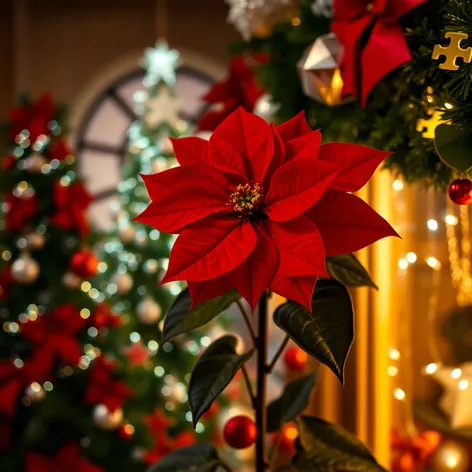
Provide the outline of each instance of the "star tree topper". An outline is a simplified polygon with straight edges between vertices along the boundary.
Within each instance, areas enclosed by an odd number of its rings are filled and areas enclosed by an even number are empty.
[[[144,79],[144,84],[148,87],[156,85],[162,81],[169,87],[174,87],[176,81],[175,70],[179,63],[180,57],[178,51],[169,49],[168,44],[163,40],[157,42],[154,48],[147,48],[144,52],[144,56],[140,63],[146,70],[146,75]]]

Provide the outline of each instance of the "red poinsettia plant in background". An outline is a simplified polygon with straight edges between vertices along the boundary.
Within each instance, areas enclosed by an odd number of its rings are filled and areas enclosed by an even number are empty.
[[[378,166],[390,154],[354,144],[321,144],[321,133],[311,129],[302,114],[278,126],[269,125],[262,119],[240,108],[228,116],[215,130],[209,141],[193,137],[174,140],[173,144],[180,166],[157,174],[143,176],[151,199],[149,206],[137,219],[161,231],[179,234],[170,255],[168,270],[160,283],[185,279],[189,288],[180,295],[167,315],[164,327],[164,341],[202,325],[234,301],[244,296],[253,312],[259,303],[257,336],[243,304],[238,302],[253,336],[254,348],[241,356],[235,352],[235,337],[225,336],[211,344],[195,366],[189,388],[189,399],[194,423],[210,408],[213,401],[250,357],[257,351],[258,374],[256,395],[248,380],[248,388],[254,404],[256,421],[234,417],[225,432],[225,440],[235,448],[246,447],[256,441],[256,471],[268,470],[265,432],[277,431],[303,411],[314,383],[313,375],[291,383],[276,405],[265,405],[265,382],[282,349],[271,362],[267,362],[267,295],[274,292],[290,300],[274,312],[274,322],[304,350],[327,365],[343,380],[343,366],[353,340],[353,316],[350,298],[345,285],[373,285],[368,275],[351,253],[388,236],[398,236],[394,229],[366,203],[353,194],[366,184]],[[197,445],[171,454],[158,463],[153,470],[163,471],[187,453],[191,466],[203,465],[190,460],[197,447],[202,454],[219,461],[210,446]],[[299,451],[293,460],[294,470],[311,470],[307,466],[321,460],[314,448]],[[301,418],[305,428],[317,436],[331,426],[315,418]],[[333,433],[327,442],[340,439]],[[380,470],[374,459],[365,459]]]

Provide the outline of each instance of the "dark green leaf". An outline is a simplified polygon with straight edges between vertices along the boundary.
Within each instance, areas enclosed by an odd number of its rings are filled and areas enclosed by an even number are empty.
[[[354,287],[361,287],[365,286],[379,289],[372,280],[370,275],[355,256],[351,252],[350,254],[327,256],[326,259],[326,268],[331,278],[340,282],[347,286]]]
[[[462,173],[466,173],[472,169],[472,135],[470,131],[464,130],[448,124],[439,124],[435,130],[435,146],[440,159],[448,166]]]
[[[344,383],[344,365],[354,339],[354,317],[351,298],[345,286],[334,280],[321,279],[317,282],[312,299],[312,313],[296,302],[290,301],[278,307],[274,314],[274,321],[281,329],[285,331],[298,346],[327,366],[335,373],[342,383]]]
[[[383,468],[378,464],[365,445],[354,436],[341,427],[313,417],[302,417],[299,423],[301,444],[304,449],[292,459],[292,464],[298,472],[306,472],[313,470],[322,470],[326,472],[386,472]]]
[[[204,325],[218,315],[241,297],[237,291],[233,290],[219,297],[209,300],[198,305],[192,310],[190,310],[191,300],[188,289],[184,289],[177,297],[167,313],[164,324],[163,335],[163,341],[166,342],[177,336],[191,331]]]
[[[212,403],[230,382],[239,369],[247,362],[252,355],[254,351],[253,349],[242,355],[238,355],[235,350],[238,339],[231,335],[227,335],[217,340],[207,348],[198,361],[192,373],[189,388],[189,402],[192,413],[194,428],[200,417],[210,408]]]
[[[267,414],[267,431],[272,432],[280,430],[282,425],[294,419],[304,411],[308,404],[311,393],[315,385],[316,379],[315,373],[310,375],[300,378],[288,384],[281,397],[271,402],[268,407]]]
[[[210,445],[206,444],[197,444],[176,450],[165,456],[157,463],[150,468],[148,472],[213,472],[222,462],[218,455],[216,450]]]

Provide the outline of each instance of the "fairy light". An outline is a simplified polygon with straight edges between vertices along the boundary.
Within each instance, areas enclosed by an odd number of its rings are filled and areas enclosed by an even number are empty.
[[[415,263],[417,260],[417,255],[413,252],[408,252],[406,256],[406,260],[411,264]]]
[[[409,264],[407,259],[403,258],[401,258],[398,262],[398,266],[400,269],[405,270],[407,269]]]
[[[400,400],[398,401],[403,401],[406,397],[405,391],[400,388],[396,388],[394,391],[394,395],[395,399]]]
[[[429,267],[430,267],[435,270],[439,270],[441,268],[441,264],[436,258],[431,256],[432,257],[428,257],[426,261]]]
[[[426,373],[430,375],[431,375],[438,371],[438,367],[436,363],[431,363],[427,365],[425,369]]]
[[[447,225],[457,225],[458,221],[458,219],[455,215],[449,214],[445,216],[445,221]]]
[[[434,219],[429,219],[427,222],[427,226],[429,230],[433,231],[437,231],[439,227],[438,222]]]
[[[404,184],[402,180],[397,179],[395,180],[394,180],[392,184],[393,190],[399,192],[403,190],[404,188]]]
[[[452,378],[457,379],[461,377],[462,375],[462,370],[459,368],[455,368],[457,369],[452,370],[451,375]]]
[[[387,369],[387,374],[391,377],[396,377],[398,374],[399,369],[395,366],[389,366]]]
[[[298,17],[293,17],[291,21],[292,26],[298,27],[301,23],[301,19]]]
[[[389,352],[389,358],[392,360],[399,360],[401,356],[400,352],[396,349],[391,349]]]
[[[469,388],[469,383],[468,381],[463,379],[458,384],[458,388],[463,391]]]

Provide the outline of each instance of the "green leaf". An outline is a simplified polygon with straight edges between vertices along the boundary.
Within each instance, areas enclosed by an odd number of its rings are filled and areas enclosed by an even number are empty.
[[[207,472],[214,471],[222,462],[218,455],[217,451],[211,445],[205,444],[197,444],[176,450],[166,455],[148,470],[148,472]]]
[[[318,418],[304,416],[299,421],[300,438],[303,451],[298,453],[292,460],[292,464],[297,471],[323,470],[325,472],[386,472],[383,468],[378,464],[366,446],[353,435],[338,425],[328,423]]]
[[[315,287],[312,299],[312,313],[296,302],[289,301],[278,307],[274,314],[274,321],[282,330],[286,332],[295,343],[306,352],[326,365],[332,370],[342,383],[344,383],[344,365],[354,339],[354,317],[351,298],[345,286],[334,280],[323,279],[318,281]]]
[[[439,124],[435,130],[435,144],[436,150],[441,160],[448,166],[462,173],[466,173],[472,169],[472,136],[471,132],[448,124]]]
[[[209,322],[241,297],[237,291],[233,290],[219,297],[209,300],[198,305],[192,310],[190,310],[191,302],[191,298],[188,289],[184,289],[178,296],[166,314],[163,331],[163,341],[166,342],[177,336],[191,331],[200,327]]]
[[[193,370],[189,386],[189,402],[192,413],[194,428],[202,415],[210,408],[212,403],[230,382],[237,372],[250,358],[254,352],[254,348],[242,355],[238,355],[235,350],[238,338],[228,335],[220,338],[214,342],[204,351]]]
[[[294,419],[304,411],[308,404],[311,393],[315,385],[316,379],[315,373],[310,375],[300,378],[288,384],[281,397],[271,402],[268,407],[267,412],[267,432],[279,431],[284,424]]]
[[[372,280],[370,275],[355,256],[351,252],[350,254],[327,256],[326,259],[326,268],[331,278],[340,282],[347,286],[354,287],[361,287],[365,286],[379,289]]]

